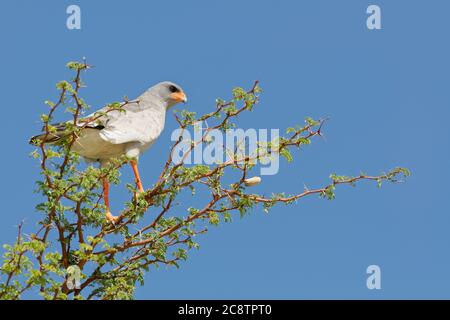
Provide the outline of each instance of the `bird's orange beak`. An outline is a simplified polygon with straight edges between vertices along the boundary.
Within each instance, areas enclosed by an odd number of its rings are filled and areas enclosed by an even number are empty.
[[[170,95],[173,100],[177,102],[187,102],[187,98],[183,91],[179,91],[181,92],[175,92]]]

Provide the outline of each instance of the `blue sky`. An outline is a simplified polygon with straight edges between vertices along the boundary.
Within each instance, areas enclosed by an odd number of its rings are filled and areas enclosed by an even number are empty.
[[[263,178],[262,192],[299,192],[305,184],[312,188],[327,184],[329,173],[358,174],[361,170],[375,174],[399,166],[408,167],[413,173],[406,183],[377,188],[374,184],[361,184],[357,188],[341,187],[332,202],[312,197],[290,207],[276,206],[268,216],[258,209],[245,218],[214,228],[200,239],[201,250],[191,252],[189,260],[178,269],[164,267],[146,274],[146,286],[137,288],[136,299],[173,298],[187,299],[244,298],[296,299],[309,298],[450,298],[448,271],[450,267],[450,213],[448,200],[450,116],[448,17],[450,5],[449,1],[330,1],[199,1],[2,1],[0,5],[1,67],[0,75],[2,110],[2,167],[0,243],[11,242],[16,233],[15,225],[25,217],[27,230],[32,231],[38,217],[33,208],[40,199],[33,192],[38,175],[38,164],[27,155],[33,150],[26,142],[39,129],[38,116],[45,108],[42,102],[55,97],[54,83],[68,77],[64,63],[85,57],[96,67],[84,78],[89,83],[84,95],[90,105],[99,106],[127,95],[133,97],[160,80],[172,80],[182,85],[189,98],[188,108],[201,113],[210,112],[216,97],[228,97],[233,86],[248,87],[258,78],[265,92],[256,112],[239,120],[242,128],[285,128],[302,122],[306,116],[332,118],[325,126],[326,141],[319,140],[296,155],[297,161],[291,164],[282,163],[279,174]],[[141,173],[148,186],[158,174],[167,153],[171,130],[176,126],[172,117],[168,117],[165,131],[158,142],[141,158]],[[369,31],[366,26],[368,4],[379,4],[382,14],[382,30]],[[366,285],[366,267],[373,264],[381,266],[382,290],[367,290]],[[82,12],[82,30],[66,29],[66,6],[78,4]],[[112,189],[113,208],[117,211],[128,195],[122,187]],[[131,170],[124,167],[122,181],[133,181]]]

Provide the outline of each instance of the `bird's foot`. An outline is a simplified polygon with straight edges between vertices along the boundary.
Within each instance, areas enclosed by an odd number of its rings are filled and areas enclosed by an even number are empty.
[[[107,220],[114,225],[115,224],[119,221],[119,217],[115,216],[112,215],[110,211],[107,211],[105,214]]]

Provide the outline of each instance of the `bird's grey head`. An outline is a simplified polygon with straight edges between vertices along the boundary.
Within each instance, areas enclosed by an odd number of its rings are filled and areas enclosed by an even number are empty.
[[[148,90],[151,94],[156,96],[166,103],[167,103],[167,108],[171,107],[178,103],[183,102],[183,103],[187,102],[187,98],[184,92],[180,86],[172,82],[165,81],[159,83],[152,87]]]

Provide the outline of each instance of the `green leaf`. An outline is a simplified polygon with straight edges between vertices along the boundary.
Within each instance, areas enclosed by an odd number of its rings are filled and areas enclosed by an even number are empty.
[[[284,157],[288,162],[292,162],[293,160],[292,154],[291,153],[289,149],[287,148],[282,148],[280,151],[280,155]]]

